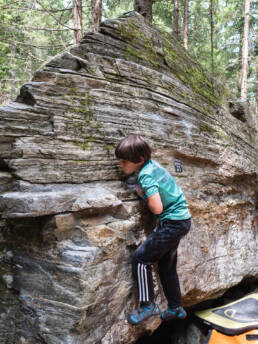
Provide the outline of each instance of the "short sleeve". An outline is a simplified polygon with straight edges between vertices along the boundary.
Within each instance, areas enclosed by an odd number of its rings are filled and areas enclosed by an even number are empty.
[[[158,183],[149,175],[143,175],[141,176],[140,176],[138,181],[146,196],[149,197],[158,192],[159,192]]]

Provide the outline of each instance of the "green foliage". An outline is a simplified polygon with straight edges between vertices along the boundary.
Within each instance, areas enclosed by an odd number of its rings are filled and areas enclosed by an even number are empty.
[[[103,5],[103,19],[110,18],[115,18],[121,15],[126,12],[134,10],[133,9],[134,0],[104,0],[102,1]]]
[[[18,89],[24,83],[48,60],[73,44],[73,21],[72,12],[73,0],[0,0],[0,104],[15,98]],[[217,80],[228,86],[230,96],[237,96],[237,87],[239,70],[243,24],[243,12],[244,0],[213,0],[214,12],[214,52],[215,76]],[[210,16],[210,0],[189,0],[189,52],[205,69],[211,72]],[[255,99],[255,83],[256,79],[255,66],[257,62],[257,43],[255,39],[255,33],[257,29],[257,1],[251,1],[250,20],[249,55],[248,96],[251,101]],[[173,21],[173,1],[160,0],[153,3],[153,23],[162,30],[172,35]],[[134,0],[103,0],[103,20],[107,18],[115,18],[126,12],[133,10]],[[91,0],[83,0],[83,27],[85,32],[90,31],[91,19]],[[145,41],[146,55],[136,56],[132,48],[127,51],[127,55],[143,58],[149,58],[155,67],[156,60],[150,44]],[[179,0],[179,23],[181,30],[180,40],[183,40],[182,28],[183,24],[183,18],[184,0]]]
[[[213,0],[214,12],[214,56],[215,68],[214,75],[218,81],[226,85],[232,98],[237,97],[238,93],[237,87],[240,64],[243,26],[244,21],[243,12],[244,0]],[[210,30],[210,0],[189,0],[189,52],[205,69],[211,72],[211,53]],[[257,41],[255,38],[255,32],[257,32],[257,11],[258,3],[254,1],[251,2],[250,17],[249,51],[248,99],[253,103],[255,99],[255,81],[257,77],[255,74],[255,59],[257,62]],[[173,9],[170,2],[161,1],[154,4],[153,8],[154,20],[162,29],[167,31],[172,32],[173,22]],[[179,20],[182,29],[183,1],[179,1],[180,13],[181,13]]]
[[[29,80],[36,70],[51,57],[56,55],[61,51],[65,50],[68,46],[72,44],[72,32],[69,28],[72,12],[71,10],[57,12],[57,10],[67,7],[71,7],[71,3],[60,0],[51,1],[47,0],[41,0],[37,1],[31,0],[0,0],[0,61],[1,65],[0,72],[0,104],[16,98],[17,91],[22,84]]]

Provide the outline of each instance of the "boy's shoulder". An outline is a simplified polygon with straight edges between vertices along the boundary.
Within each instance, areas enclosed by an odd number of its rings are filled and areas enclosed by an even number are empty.
[[[154,176],[160,171],[166,171],[164,167],[160,165],[157,161],[150,159],[149,161],[144,164],[142,168],[138,174],[138,178],[145,175],[149,175]]]

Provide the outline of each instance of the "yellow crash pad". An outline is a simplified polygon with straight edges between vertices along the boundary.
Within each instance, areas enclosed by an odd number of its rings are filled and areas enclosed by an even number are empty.
[[[195,315],[212,328],[229,335],[240,334],[249,330],[258,329],[258,293],[252,293],[238,300],[222,306],[201,311],[195,312]]]
[[[228,336],[216,331],[217,330],[212,330],[212,331],[211,335],[207,344],[258,344],[258,330],[252,330],[239,335]]]

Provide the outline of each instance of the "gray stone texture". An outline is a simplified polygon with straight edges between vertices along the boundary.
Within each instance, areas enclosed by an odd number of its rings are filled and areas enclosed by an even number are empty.
[[[242,121],[231,115],[225,89],[212,79],[170,35],[161,32],[133,11],[117,19],[102,22],[99,34],[88,33],[78,45],[54,58],[42,67],[27,84],[22,87],[16,101],[0,108],[0,207],[2,215],[0,222],[1,235],[0,240],[0,344],[36,343],[59,344],[112,344],[133,343],[144,333],[154,331],[161,324],[158,318],[151,319],[141,326],[133,327],[125,322],[125,313],[136,307],[136,292],[132,282],[130,259],[131,254],[155,225],[155,219],[133,191],[125,187],[124,178],[114,154],[114,147],[128,133],[139,133],[153,146],[153,157],[169,170],[183,189],[189,204],[193,223],[191,231],[180,243],[178,267],[184,304],[190,306],[217,296],[247,277],[257,277],[257,183],[257,130],[250,127],[248,120]],[[159,283],[156,278],[157,302],[166,307]],[[176,159],[181,161],[183,170],[176,173],[174,165]]]

